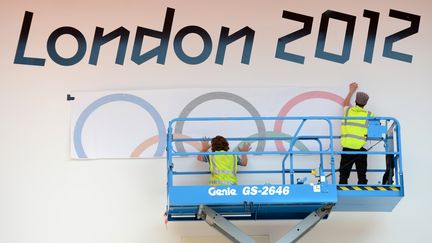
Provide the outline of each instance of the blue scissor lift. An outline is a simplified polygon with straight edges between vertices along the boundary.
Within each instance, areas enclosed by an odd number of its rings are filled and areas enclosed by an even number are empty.
[[[169,221],[204,220],[234,242],[256,242],[229,221],[231,220],[261,220],[272,219],[289,220],[303,220],[277,242],[294,242],[306,233],[322,219],[326,219],[331,211],[391,212],[404,195],[400,133],[400,125],[396,119],[388,117],[352,117],[348,119],[367,119],[369,126],[368,142],[375,143],[365,153],[370,157],[382,156],[378,169],[369,162],[368,175],[375,173],[384,174],[383,183],[379,182],[362,185],[353,184],[343,185],[337,184],[335,162],[339,162],[338,155],[354,153],[341,151],[339,145],[340,135],[334,135],[335,124],[340,124],[344,117],[311,116],[307,117],[228,117],[176,118],[169,122],[167,138],[167,192],[168,196],[167,215]],[[277,155],[282,158],[281,167],[277,169],[269,169],[251,170],[247,167],[237,173],[248,175],[257,174],[280,178],[279,183],[243,184],[239,180],[239,185],[214,187],[206,185],[176,185],[173,178],[209,174],[209,171],[176,171],[174,159],[189,157],[193,161],[197,155],[218,154],[218,152],[188,152],[184,149],[176,149],[178,144],[198,142],[209,138],[177,136],[173,132],[173,127],[178,123],[204,123],[208,122],[225,124],[232,121],[239,122],[255,121],[270,122],[280,121],[297,123],[293,135],[283,134],[260,134],[250,137],[226,137],[227,141],[248,142],[275,142],[279,141],[290,144],[284,151],[279,149],[243,152],[233,150],[227,154],[241,154],[256,155],[260,157]],[[322,123],[327,127],[325,134],[303,135],[302,131],[307,123],[315,124]],[[307,142],[314,142],[317,149],[312,150],[298,149],[298,143]],[[304,161],[309,157],[317,158],[316,166]],[[301,178],[305,174],[313,177],[308,183],[307,177]],[[374,146],[382,142],[381,150]],[[251,157],[249,163],[254,163]]]

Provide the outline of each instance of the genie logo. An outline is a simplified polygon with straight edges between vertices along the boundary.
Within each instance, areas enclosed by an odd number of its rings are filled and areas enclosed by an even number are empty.
[[[180,29],[173,37],[173,49],[176,57],[186,64],[193,65],[200,64],[208,60],[213,50],[216,49],[214,64],[223,65],[226,51],[229,46],[238,41],[243,41],[243,47],[240,64],[250,65],[255,35],[255,30],[247,26],[233,32],[229,27],[221,26],[217,47],[213,49],[213,41],[210,34],[203,28],[195,25],[189,25]],[[356,21],[356,16],[331,10],[325,10],[321,16],[318,37],[315,48],[315,58],[342,64],[349,60],[353,41]],[[167,8],[162,30],[156,30],[137,26],[130,59],[134,63],[140,65],[154,58],[158,64],[164,65],[166,61],[175,13],[175,9]],[[48,36],[46,48],[48,55],[52,61],[61,66],[70,66],[81,62],[87,51],[88,41],[80,30],[70,26],[64,26],[56,29]],[[270,48],[275,50],[275,58],[299,64],[304,64],[306,57],[302,55],[288,52],[288,44],[294,41],[298,41],[311,33],[314,17],[283,10],[281,18],[289,21],[284,21],[289,26],[293,21],[303,23],[303,28],[287,34],[275,40],[276,46]],[[410,26],[384,38],[382,57],[388,58],[408,63],[412,63],[413,55],[394,50],[392,45],[418,32],[421,16],[396,10],[390,9],[388,16],[400,20],[409,22]],[[88,64],[97,65],[100,51],[104,45],[119,38],[115,63],[119,65],[124,65],[125,58],[130,34],[129,30],[122,26],[106,34],[104,27],[96,27],[90,52]],[[26,11],[24,16],[14,61],[15,64],[20,64],[38,66],[44,66],[47,58],[39,57],[33,57],[26,55],[26,48],[29,38],[32,23],[33,13]],[[372,63],[379,24],[380,13],[364,9],[363,17],[369,19],[369,27],[367,33],[367,40],[365,44],[363,62]],[[346,23],[344,39],[341,44],[342,53],[332,53],[325,50],[328,28],[330,19]],[[62,35],[71,35],[78,43],[76,53],[70,57],[61,56],[56,48]],[[187,35],[196,35],[202,40],[203,46],[201,52],[193,57],[184,51],[185,39]],[[149,50],[143,52],[144,39],[150,37],[159,40],[159,45]]]
[[[229,187],[223,188],[210,187],[208,190],[208,194],[211,196],[236,196],[237,194],[237,190]]]

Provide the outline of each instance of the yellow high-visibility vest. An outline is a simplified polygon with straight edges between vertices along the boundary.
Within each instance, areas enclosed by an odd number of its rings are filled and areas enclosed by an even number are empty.
[[[368,120],[353,119],[349,120],[350,119],[343,119],[341,126],[341,144],[343,148],[358,149],[362,148],[366,143],[367,136],[368,130]],[[373,113],[362,108],[358,106],[348,107],[344,115],[346,117],[368,117],[373,116]]]
[[[231,154],[222,154],[220,155],[210,155],[209,158],[210,169],[211,175],[209,185],[213,186],[228,185],[237,185],[237,176],[236,178],[237,170],[237,155]],[[215,151],[218,152],[226,152],[224,151]]]

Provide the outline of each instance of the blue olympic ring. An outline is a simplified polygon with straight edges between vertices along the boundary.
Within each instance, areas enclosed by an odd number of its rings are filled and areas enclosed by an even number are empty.
[[[113,94],[102,97],[98,99],[89,105],[80,115],[76,123],[74,130],[74,136],[73,140],[76,153],[79,158],[88,158],[84,150],[82,143],[82,133],[83,127],[88,117],[98,108],[108,103],[118,101],[124,101],[132,103],[137,105],[141,107],[147,111],[152,117],[156,124],[158,130],[159,138],[159,142],[154,156],[162,156],[164,152],[166,145],[166,130],[162,118],[155,108],[149,103],[140,97],[128,94],[122,94]]]

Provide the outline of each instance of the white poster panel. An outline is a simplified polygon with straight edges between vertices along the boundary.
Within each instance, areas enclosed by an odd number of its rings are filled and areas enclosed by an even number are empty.
[[[168,122],[174,118],[201,117],[256,117],[254,118],[285,116],[342,116],[342,105],[345,89],[336,88],[275,87],[273,88],[251,88],[207,89],[203,88],[123,91],[89,92],[79,92],[72,94],[72,98],[71,153],[73,158],[143,158],[160,157],[165,155],[166,139]],[[265,120],[250,120],[246,121],[220,121],[178,122],[173,125],[173,134],[178,137],[213,137],[217,135],[222,135],[228,137],[240,137],[275,136],[289,137],[293,135],[299,125],[299,121]],[[324,123],[308,122],[302,129],[299,135],[329,135],[328,125]],[[267,143],[264,149],[264,144],[257,144],[261,150],[286,150],[283,146]],[[181,150],[200,150],[200,143],[191,143],[187,145],[179,145]],[[235,148],[237,144],[233,143],[230,147]],[[337,133],[339,126],[334,126]]]

